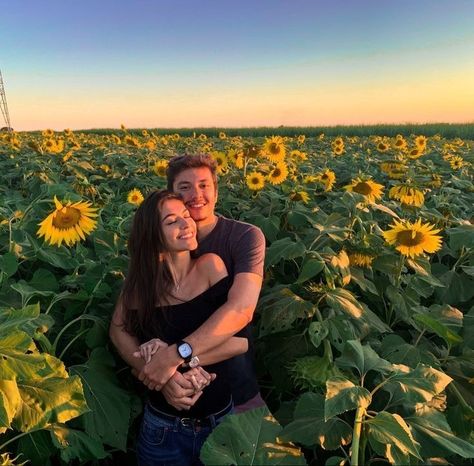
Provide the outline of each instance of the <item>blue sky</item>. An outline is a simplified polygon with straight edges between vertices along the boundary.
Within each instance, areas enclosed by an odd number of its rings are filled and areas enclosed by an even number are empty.
[[[306,125],[419,121],[473,121],[474,100],[474,2],[470,1],[297,1],[140,1],[0,1],[0,68],[3,72],[12,122],[18,129],[116,127],[120,125],[153,127],[200,126]]]

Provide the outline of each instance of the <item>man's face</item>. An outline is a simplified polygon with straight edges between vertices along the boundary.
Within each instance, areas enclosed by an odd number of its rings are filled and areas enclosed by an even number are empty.
[[[217,189],[214,183],[211,171],[208,167],[201,167],[197,168],[191,168],[184,170],[177,175],[174,181],[173,186],[174,192],[182,195],[184,202],[192,217],[198,225],[202,226],[206,224],[214,221],[214,211],[217,198]]]

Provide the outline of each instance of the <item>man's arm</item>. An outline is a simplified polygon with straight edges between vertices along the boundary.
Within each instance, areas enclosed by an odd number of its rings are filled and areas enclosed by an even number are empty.
[[[229,291],[227,301],[212,314],[198,329],[183,339],[192,345],[194,355],[203,354],[224,343],[236,333],[245,327],[252,319],[262,284],[262,279],[259,275],[252,273],[237,273]],[[139,377],[149,388],[159,389],[169,380],[183,360],[179,357],[175,344],[157,352],[149,363],[144,366]]]

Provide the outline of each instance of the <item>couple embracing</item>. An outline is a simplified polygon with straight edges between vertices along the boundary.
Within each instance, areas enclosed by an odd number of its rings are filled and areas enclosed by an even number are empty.
[[[214,210],[217,199],[216,164],[209,155],[180,155],[171,159],[167,168],[168,190],[152,192],[138,208],[134,217],[128,244],[130,257],[129,270],[111,323],[110,336],[119,353],[149,390],[137,446],[137,457],[140,465],[183,465],[199,464],[199,450],[212,429],[230,412],[240,412],[263,405],[256,380],[252,357],[250,324],[262,284],[265,242],[262,232],[254,226],[216,215]]]

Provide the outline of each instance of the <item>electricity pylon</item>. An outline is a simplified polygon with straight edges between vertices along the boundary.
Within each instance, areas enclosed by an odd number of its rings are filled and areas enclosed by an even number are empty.
[[[3,115],[6,124],[6,128],[4,128],[8,131],[12,131],[9,114],[8,108],[5,91],[2,74],[0,69],[0,109]]]

